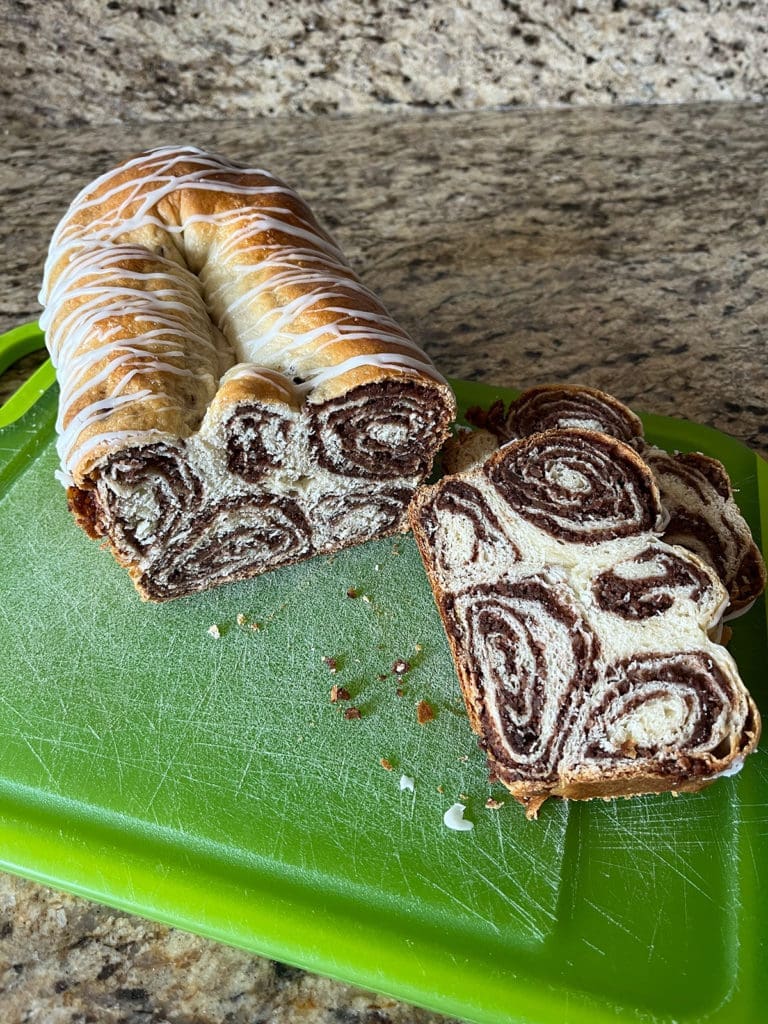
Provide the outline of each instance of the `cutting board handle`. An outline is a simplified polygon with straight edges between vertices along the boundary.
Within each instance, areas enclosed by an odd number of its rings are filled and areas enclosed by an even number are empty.
[[[0,406],[0,428],[10,425],[30,409],[55,380],[55,372],[49,358]],[[45,347],[45,335],[36,321],[19,326],[0,336],[0,375],[18,360],[29,353]]]

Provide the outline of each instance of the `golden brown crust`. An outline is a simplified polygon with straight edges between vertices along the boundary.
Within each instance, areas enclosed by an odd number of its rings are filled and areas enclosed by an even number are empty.
[[[455,396],[426,356],[357,277],[299,196],[265,171],[245,170],[199,150],[162,148],[128,160],[83,191],[53,234],[41,296],[46,304],[43,321],[60,385],[59,451],[74,518],[90,536],[104,536],[146,599],[163,600],[357,543],[405,529],[405,507],[414,488],[426,476],[455,416]]]
[[[216,157],[190,150],[153,151],[128,160],[92,184],[72,205],[53,238],[42,295],[48,305],[46,330],[62,381],[72,372],[78,378],[62,387],[62,429],[84,422],[68,441],[71,477],[83,487],[101,460],[143,432],[185,438],[198,429],[204,416],[228,415],[228,403],[262,397],[264,382],[242,382],[214,398],[222,372],[237,361],[252,362],[248,352],[261,331],[270,337],[256,346],[255,362],[302,384],[305,400],[317,405],[365,384],[410,379],[432,388],[453,419],[456,405],[451,391],[410,338],[391,319],[374,295],[364,288],[301,198],[267,172],[245,171]],[[93,409],[115,397],[141,396],[141,402],[122,401],[94,416]],[[116,360],[116,349],[127,351],[137,344],[142,348],[136,359]],[[115,295],[123,295],[125,312],[112,311]],[[158,343],[146,344],[147,331],[158,334]],[[216,325],[224,326],[235,351]]]

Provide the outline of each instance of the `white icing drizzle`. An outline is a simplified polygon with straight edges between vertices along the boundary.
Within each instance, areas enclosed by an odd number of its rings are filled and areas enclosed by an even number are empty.
[[[140,429],[143,404],[150,398],[158,409],[177,413],[196,430],[204,410],[189,408],[189,398],[175,395],[173,381],[189,377],[207,405],[222,381],[246,378],[269,381],[291,397],[310,395],[315,388],[360,366],[420,375],[443,382],[428,357],[392,319],[350,269],[334,241],[317,225],[296,193],[264,170],[242,168],[193,147],[163,147],[129,160],[82,189],[55,230],[47,257],[40,299],[45,308],[41,321],[61,386],[58,450],[62,461],[62,482],[72,485],[75,466],[98,446],[122,443],[128,435],[142,443],[163,432]],[[93,428],[119,409],[123,415],[135,405],[137,430],[96,432]],[[195,191],[214,194],[217,209],[211,213],[173,213]],[[349,345],[364,349],[350,356]],[[71,407],[79,410],[67,420]]]
[[[231,381],[250,379],[270,384],[281,392],[287,401],[291,401],[293,397],[293,391],[283,374],[249,363],[238,363],[227,371],[222,377],[219,383],[220,388]]]
[[[385,353],[383,354],[368,354],[353,356],[334,366],[327,367],[323,370],[317,370],[311,380],[311,384],[305,383],[302,387],[308,391],[312,387],[317,386],[336,376],[363,366],[372,366],[384,369],[396,369],[411,368],[415,370],[424,370],[423,363],[417,359],[401,353]]]
[[[71,468],[100,442],[113,443],[126,433],[107,431],[78,444],[82,432],[129,405],[139,406],[148,399],[173,401],[160,387],[125,390],[137,375],[150,372],[179,377],[195,377],[204,384],[207,369],[209,401],[215,393],[220,357],[195,277],[169,261],[154,257],[161,269],[151,274],[131,269],[131,262],[145,262],[148,254],[132,247],[86,249],[71,261],[59,277],[42,320],[61,388],[57,429],[59,433],[57,448],[62,461],[64,482],[72,483]],[[89,393],[92,397],[78,413],[66,420],[70,410]],[[50,311],[59,309],[73,307],[54,318]],[[137,334],[134,328],[145,321],[147,328]],[[204,354],[202,365],[200,358],[190,359],[190,353]],[[106,393],[110,376],[114,381],[110,395]],[[197,310],[198,316],[189,317],[190,308]],[[110,283],[118,274],[121,284]],[[94,338],[102,342],[88,348]]]
[[[454,831],[469,831],[473,829],[474,825],[470,820],[464,818],[463,815],[466,808],[464,804],[456,802],[444,812],[443,819],[444,825],[448,828]]]

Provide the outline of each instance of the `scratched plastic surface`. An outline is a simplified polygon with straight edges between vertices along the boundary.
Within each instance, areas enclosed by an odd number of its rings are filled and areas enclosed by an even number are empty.
[[[469,730],[438,616],[411,538],[383,541],[159,607],[140,602],[123,570],[72,525],[54,469],[52,390],[17,423],[0,431],[0,867],[461,1017],[482,1022],[757,1021],[764,1007],[759,992],[766,955],[764,870],[768,865],[768,760],[761,749],[738,776],[695,796],[572,805],[550,802],[534,824],[509,800],[497,811],[483,806],[490,795],[505,800],[504,790],[488,784],[484,761]],[[648,435],[670,447],[699,447],[726,460],[756,533],[760,513],[756,456],[713,431],[648,417]],[[766,711],[764,606],[762,601],[735,625],[734,651],[760,706]],[[455,834],[443,827],[442,814],[457,799],[466,804],[474,830]],[[463,406],[510,394],[497,389],[455,383]],[[333,682],[346,687],[362,718],[349,721],[329,696]],[[434,705],[435,720],[419,726],[414,708],[422,698]],[[410,662],[399,697],[391,665],[400,657]],[[399,790],[401,773],[415,778],[415,792]],[[322,658],[339,662],[334,675]]]

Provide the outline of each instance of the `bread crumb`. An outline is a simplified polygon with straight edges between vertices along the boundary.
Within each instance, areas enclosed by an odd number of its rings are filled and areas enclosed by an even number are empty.
[[[421,652],[423,649],[422,644],[418,643],[414,643],[414,650],[417,652]]]
[[[416,715],[418,723],[422,725],[434,719],[435,715],[433,707],[425,700],[421,700],[417,706]]]
[[[237,625],[243,628],[249,628],[253,631],[257,631],[261,629],[261,623],[257,622],[250,622],[248,617],[244,612],[239,612],[236,617]]]
[[[221,632],[217,624],[214,623],[209,627],[207,631],[210,636],[218,640],[221,636]]]
[[[437,788],[437,792],[442,793],[444,793],[444,789],[443,785],[439,785],[435,788]]]
[[[392,666],[392,670],[395,674],[400,676],[410,670],[411,666],[405,659],[397,659]]]
[[[635,741],[630,737],[625,740],[620,746],[619,749],[623,756],[629,759],[636,759],[637,755],[637,746]]]
[[[496,810],[504,806],[504,801],[496,799],[489,797],[485,803],[485,808]]]
[[[545,794],[541,795],[535,795],[521,799],[525,808],[525,818],[530,821],[537,820],[539,810],[549,797]]]
[[[348,707],[344,712],[344,718],[348,720],[356,719],[360,719],[362,716],[360,710],[356,707]]]
[[[330,694],[330,699],[333,704],[339,701],[345,701],[350,699],[350,693],[345,687],[335,684],[331,687]]]
[[[366,603],[370,604],[371,600],[369,596],[365,594],[361,595],[361,600]]]
[[[392,763],[386,758],[381,758],[379,764],[380,762],[381,767],[388,771],[392,771],[393,767]]]

